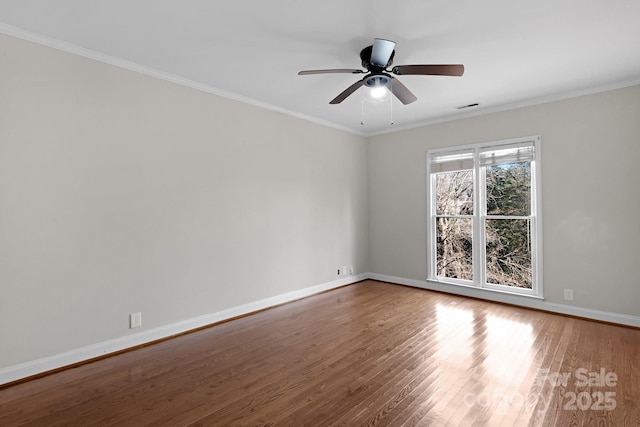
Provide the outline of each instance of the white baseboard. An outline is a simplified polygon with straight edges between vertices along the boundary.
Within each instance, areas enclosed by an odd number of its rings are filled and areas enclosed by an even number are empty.
[[[359,274],[346,277],[318,285],[294,291],[208,314],[133,334],[102,342],[43,358],[0,369],[0,385],[5,384],[102,356],[145,344],[229,319],[292,301],[325,291],[367,279],[368,274]]]
[[[346,277],[322,284],[294,291],[171,324],[87,346],[51,356],[0,369],[0,385],[5,384],[116,352],[148,343],[236,317],[292,301],[335,288],[368,279],[381,281],[492,301],[506,303],[524,307],[636,327],[640,327],[640,316],[629,315],[558,304],[516,295],[497,293],[492,293],[477,289],[461,287],[434,282],[411,279],[374,273],[366,273]]]
[[[458,286],[424,280],[418,280],[380,274],[374,273],[369,273],[368,278],[381,281],[393,283],[469,297],[510,304],[562,314],[580,317],[588,319],[601,321],[636,327],[640,327],[640,316],[629,315],[548,302],[543,300],[510,294],[491,292],[484,290]]]

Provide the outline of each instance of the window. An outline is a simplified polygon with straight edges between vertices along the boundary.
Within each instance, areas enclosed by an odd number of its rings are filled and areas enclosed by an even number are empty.
[[[432,150],[427,153],[429,215],[428,237],[429,242],[428,279],[437,281],[538,297],[542,297],[540,208],[539,197],[539,137],[529,137],[449,149]]]

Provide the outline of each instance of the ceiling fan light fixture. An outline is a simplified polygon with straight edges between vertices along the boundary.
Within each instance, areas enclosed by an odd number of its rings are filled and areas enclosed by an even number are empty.
[[[382,86],[378,86],[370,89],[370,96],[375,99],[378,100],[385,98],[388,93],[386,87]]]
[[[364,79],[364,84],[369,90],[369,95],[372,99],[377,100],[383,100],[389,94],[388,87],[389,82],[390,84],[390,79],[383,75],[373,75],[368,77]]]

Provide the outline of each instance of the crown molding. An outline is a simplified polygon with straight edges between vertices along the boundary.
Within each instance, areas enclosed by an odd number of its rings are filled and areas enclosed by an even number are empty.
[[[27,31],[20,28],[0,23],[0,33],[16,38],[34,43],[117,67],[193,89],[274,112],[300,119],[360,136],[366,136],[366,134],[344,126],[283,108],[248,97],[227,91],[199,82],[181,77],[132,62],[69,43]]]

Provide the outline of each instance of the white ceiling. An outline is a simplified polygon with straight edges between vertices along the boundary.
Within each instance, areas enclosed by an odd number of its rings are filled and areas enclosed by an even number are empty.
[[[640,83],[640,0],[397,0],[324,0],[315,2],[298,0],[243,0],[229,1],[191,0],[0,0],[0,31],[49,44],[175,80],[182,80],[193,86],[358,133],[372,134],[601,90]],[[362,76],[343,74],[297,76],[298,70],[325,68],[360,68],[359,52],[377,36],[397,41],[394,65],[430,63],[464,63],[466,73],[461,77],[425,76],[402,76],[398,77],[419,99],[406,107],[394,99],[393,105],[363,103],[363,88],[339,105],[328,105],[331,99]],[[474,109],[459,110],[455,107],[479,102]],[[361,125],[364,104],[365,120]]]

